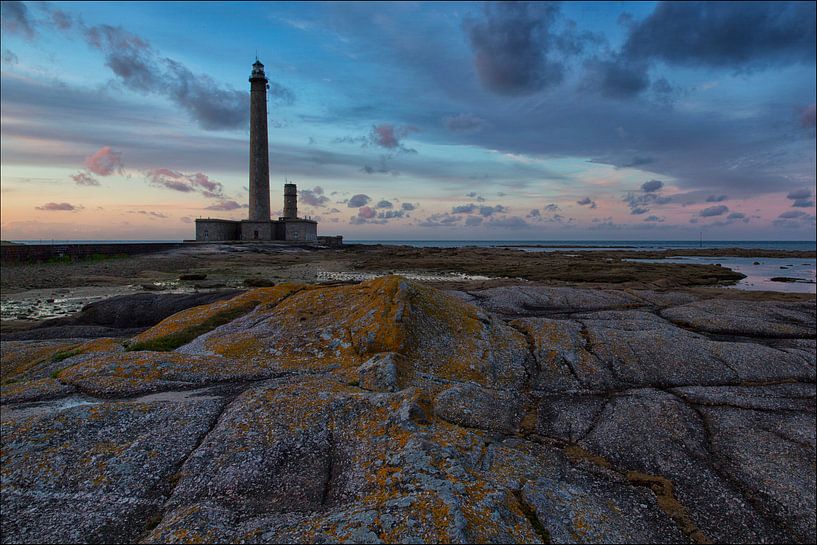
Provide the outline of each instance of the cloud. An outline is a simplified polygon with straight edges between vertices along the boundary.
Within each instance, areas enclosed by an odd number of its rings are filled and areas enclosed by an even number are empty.
[[[489,227],[494,228],[499,228],[515,230],[526,228],[530,226],[530,224],[520,217],[516,216],[503,216],[505,217],[491,219],[488,223]]]
[[[27,6],[21,1],[4,1],[2,3],[2,9],[0,9],[0,27],[4,31],[10,34],[18,34],[29,40],[33,39],[35,35],[35,27],[34,23],[31,19]]]
[[[205,207],[206,210],[225,211],[229,211],[248,207],[248,205],[243,205],[233,200],[223,200],[216,204]]]
[[[84,186],[100,186],[101,184],[97,179],[85,172],[80,172],[71,176],[71,177],[77,185]]]
[[[590,209],[595,209],[598,207],[597,206],[596,202],[592,200],[588,197],[585,197],[575,202],[581,206],[589,206]]]
[[[599,91],[604,97],[619,99],[626,99],[634,97],[649,87],[650,82],[647,72],[647,67],[644,63],[632,62],[616,58],[611,60],[593,59],[585,63],[585,78],[582,84],[583,88]]]
[[[416,209],[417,205],[407,202],[405,202],[401,204],[401,209],[405,211],[412,211]]]
[[[374,206],[379,209],[388,208],[393,208],[393,203],[385,199],[380,201]]]
[[[447,116],[443,118],[443,124],[449,131],[456,132],[470,132],[480,130],[486,121],[472,114],[463,113],[453,116]]]
[[[160,212],[152,211],[140,210],[127,212],[133,214],[138,214],[148,216],[152,218],[167,219],[168,216]]]
[[[371,199],[368,195],[362,194],[356,194],[351,197],[347,202],[347,206],[351,208],[358,208],[363,206],[369,203]]]
[[[375,210],[367,206],[362,206],[364,207],[359,208],[357,216],[361,218],[368,219],[374,218],[378,214]]]
[[[223,187],[221,183],[211,179],[206,175],[200,172],[192,174],[186,174],[165,168],[159,168],[145,172],[150,184],[159,187],[187,193],[194,192],[198,192],[207,197],[215,197],[219,198],[223,196]]]
[[[123,166],[121,158],[121,153],[115,152],[109,146],[105,146],[86,158],[84,164],[88,171],[99,176],[108,176],[115,173],[121,174],[123,170]]]
[[[465,219],[465,226],[469,227],[473,227],[481,225],[483,222],[483,218],[479,216],[470,216]]]
[[[644,182],[641,187],[641,190],[646,193],[650,193],[658,191],[664,187],[664,183],[659,180],[649,180],[651,181]]]
[[[635,208],[631,208],[631,215],[640,215],[646,213],[650,211],[650,209],[641,207],[633,207]]]
[[[445,213],[439,213],[437,214],[432,214],[424,220],[417,223],[418,227],[450,227],[460,223],[461,216],[447,214]]]
[[[706,198],[706,202],[721,202],[726,200],[729,198],[725,195],[711,195]]]
[[[787,194],[787,198],[796,200],[799,199],[809,199],[812,195],[812,190],[805,188],[792,191]]]
[[[541,218],[541,213],[539,209],[532,209],[527,215],[526,217],[530,219],[537,218]]]
[[[543,207],[543,211],[548,212],[556,212],[560,210],[559,206],[553,203],[551,203]]]
[[[738,212],[732,212],[727,216],[727,220],[730,222],[738,221],[739,220],[745,222],[743,223],[747,223],[749,222],[749,218],[744,213]]]
[[[330,202],[329,197],[325,196],[323,188],[320,186],[316,186],[312,189],[298,190],[299,200],[308,206],[323,207]]]
[[[478,209],[478,205],[471,203],[469,204],[459,205],[452,207],[452,214],[470,214],[474,212]]]
[[[706,208],[698,212],[699,217],[711,217],[720,216],[724,214],[729,211],[728,207],[724,205],[719,205]]]
[[[641,166],[652,163],[656,160],[650,157],[643,157],[635,156],[629,161],[623,164],[615,166],[616,169],[632,168]]]
[[[659,217],[654,215],[650,215],[643,220],[646,222],[652,222],[656,223],[663,222],[665,221],[663,217]]]
[[[188,216],[183,216],[179,218],[182,223],[190,224],[194,222],[194,219]]]
[[[473,52],[475,69],[483,85],[495,93],[502,95],[524,95],[533,93],[548,86],[555,85],[562,81],[564,68],[561,62],[547,58],[554,42],[550,28],[558,14],[558,8],[555,4],[518,2],[497,2],[484,5],[483,17],[479,20],[466,18],[463,25]]]
[[[801,112],[800,117],[800,123],[803,128],[814,128],[817,124],[817,106],[814,102],[804,108]],[[5,51],[4,53],[4,59],[5,57]]]
[[[491,216],[496,213],[503,213],[507,212],[507,208],[502,205],[497,205],[493,206],[479,206],[479,214],[482,216]]]
[[[53,202],[49,202],[44,204],[41,206],[34,207],[38,210],[47,211],[76,211],[81,209],[84,207],[77,205],[73,205],[69,203],[65,202],[57,203]]]
[[[184,110],[205,130],[233,129],[246,126],[249,113],[249,93],[223,86],[207,74],[196,74],[180,62],[165,56],[153,49],[146,40],[121,28],[105,24],[89,27],[81,24],[83,38],[92,47],[102,52],[105,57],[105,64],[129,89],[145,94],[154,94],[166,97]],[[270,80],[268,94],[271,103],[279,106],[293,104],[295,97],[292,91],[278,83]]]
[[[16,54],[9,49],[3,48],[1,57],[2,63],[13,65],[14,64],[18,64],[19,60]]]
[[[414,152],[416,151],[404,147],[400,141],[413,132],[419,131],[416,127],[410,126],[396,126],[384,123],[379,125],[374,125],[370,133],[369,138],[370,142],[381,147],[392,150],[400,149],[407,152]]]
[[[812,198],[812,190],[805,188],[789,192],[786,198],[793,200],[792,207],[806,208],[815,206],[814,200]]]
[[[815,2],[662,2],[643,20],[633,25],[623,48],[626,57],[632,59],[657,59],[669,63],[689,66],[758,68],[776,64],[813,63],[815,58]]]
[[[813,229],[817,217],[800,210],[791,210],[780,214],[777,219],[773,221],[773,226],[785,228],[805,228],[809,227]]]

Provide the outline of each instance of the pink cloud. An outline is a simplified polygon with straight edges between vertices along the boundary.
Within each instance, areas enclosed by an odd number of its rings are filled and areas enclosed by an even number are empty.
[[[146,173],[151,184],[180,192],[193,192],[198,191],[207,197],[223,197],[223,186],[221,183],[211,179],[206,175],[200,172],[192,174],[186,174],[166,168],[158,168],[149,171]]]
[[[121,157],[121,153],[115,152],[109,146],[105,146],[93,154],[86,158],[84,164],[89,172],[102,176],[107,176],[116,172],[121,174],[123,167]]]
[[[384,148],[393,149],[401,146],[400,140],[409,134],[418,130],[416,127],[410,126],[396,127],[390,124],[381,124],[372,127],[371,138],[372,142]]]
[[[76,206],[66,202],[58,203],[53,202],[49,202],[35,208],[38,210],[49,211],[74,211],[79,210],[83,208],[82,206]]]
[[[242,205],[237,202],[233,200],[224,200],[217,204],[206,207],[205,209],[208,210],[226,211],[235,210],[246,206],[247,205]]]
[[[368,206],[364,206],[358,209],[358,217],[368,219],[374,218],[377,214],[375,210]]]

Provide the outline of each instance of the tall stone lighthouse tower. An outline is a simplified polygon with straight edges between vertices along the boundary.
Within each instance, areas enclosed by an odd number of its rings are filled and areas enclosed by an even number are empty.
[[[250,154],[249,177],[249,221],[271,221],[269,178],[269,161],[266,95],[268,81],[265,75],[263,64],[256,58],[249,81],[251,85],[250,122]]]

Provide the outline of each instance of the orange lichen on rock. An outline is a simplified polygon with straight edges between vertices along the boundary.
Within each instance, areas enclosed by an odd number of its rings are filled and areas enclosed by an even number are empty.
[[[67,341],[4,341],[0,353],[0,374],[4,384],[10,381],[41,363],[48,362],[57,354],[66,352],[77,348],[78,343],[72,339]]]
[[[377,353],[397,353],[405,356],[406,364],[397,368],[398,381],[402,387],[416,375],[432,374],[443,379],[476,381],[486,385],[518,385],[525,378],[524,363],[528,353],[525,337],[499,320],[491,319],[475,307],[449,295],[397,276],[387,276],[352,286],[318,287],[299,290],[275,306],[261,305],[251,313],[204,336],[182,350],[190,353],[217,354],[236,359],[275,360],[285,369],[356,368]]]
[[[274,287],[254,289],[229,299],[187,309],[171,316],[133,338],[130,344],[132,348],[161,342],[170,338],[181,336],[191,336],[189,340],[214,328],[247,314],[259,306],[264,309],[273,307],[281,301],[293,293],[306,288],[305,284],[291,283],[286,283]],[[209,323],[213,327],[206,328]]]

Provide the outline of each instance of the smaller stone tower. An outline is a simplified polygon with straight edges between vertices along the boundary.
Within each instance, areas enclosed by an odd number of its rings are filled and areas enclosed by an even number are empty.
[[[284,200],[283,217],[286,219],[297,219],[297,184],[287,183],[284,186]]]

